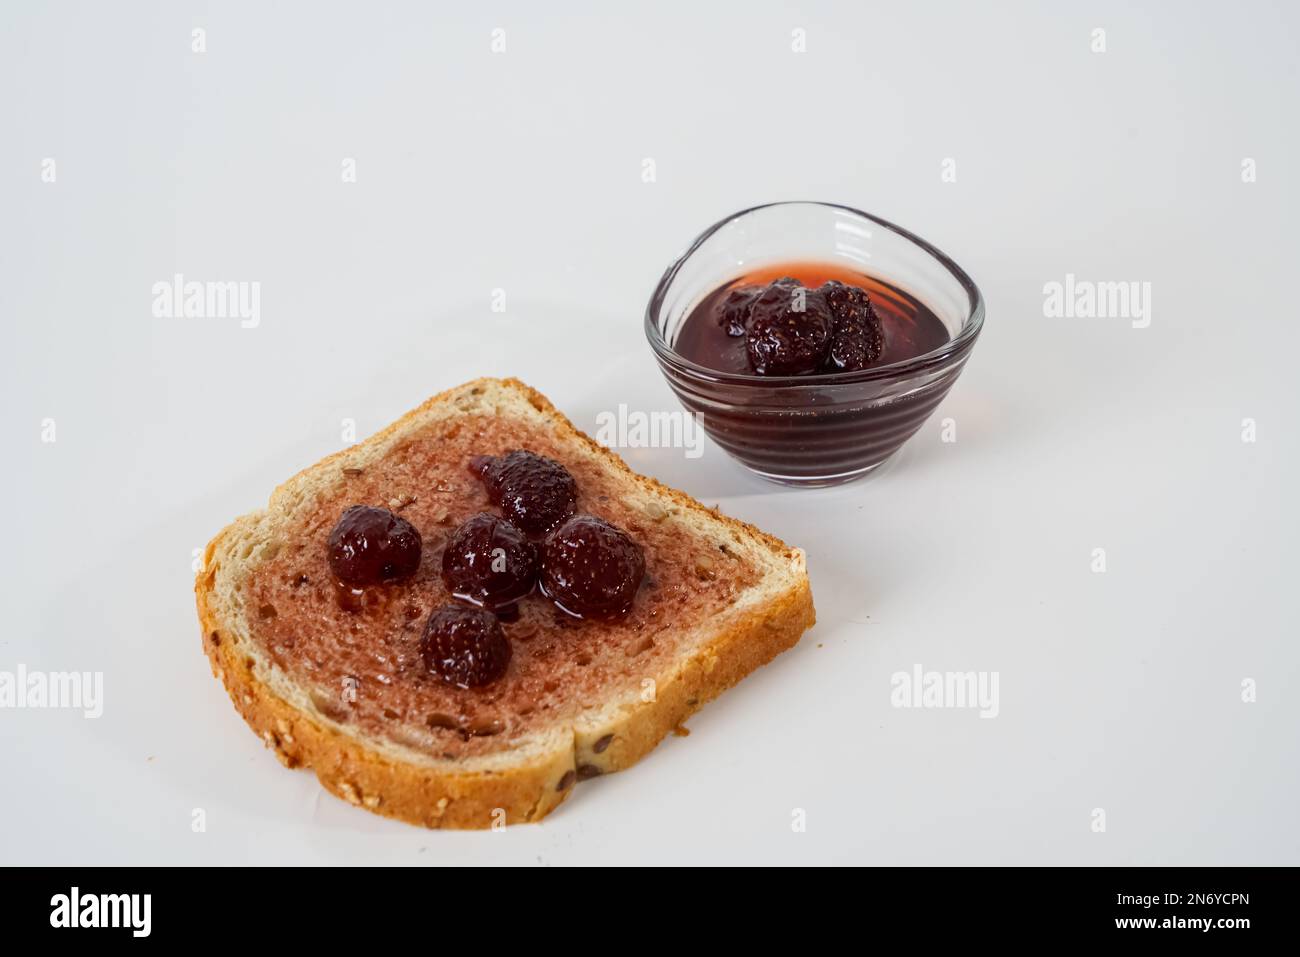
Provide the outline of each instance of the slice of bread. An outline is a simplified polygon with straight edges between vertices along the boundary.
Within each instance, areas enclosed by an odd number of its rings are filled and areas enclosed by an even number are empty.
[[[312,768],[326,790],[379,814],[430,827],[483,828],[541,819],[571,793],[575,782],[631,766],[700,706],[795,643],[816,619],[803,552],[632,471],[617,456],[578,431],[543,396],[516,380],[481,379],[437,395],[374,436],[301,472],[274,491],[267,508],[237,519],[209,544],[195,585],[204,649],[241,715],[286,766]],[[578,481],[578,508],[624,527],[645,549],[646,577],[627,618],[608,623],[569,618],[536,593],[524,599],[503,624],[514,651],[506,676],[482,689],[463,690],[426,673],[417,648],[429,611],[451,600],[440,578],[441,549],[449,533],[469,515],[491,509],[481,483],[467,470],[470,457],[525,448],[563,463]],[[388,507],[417,526],[424,543],[420,570],[409,580],[356,593],[340,591],[329,572],[325,539],[344,508],[358,503]]]

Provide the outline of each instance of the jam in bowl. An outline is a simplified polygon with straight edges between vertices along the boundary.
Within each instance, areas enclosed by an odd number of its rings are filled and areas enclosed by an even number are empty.
[[[865,213],[828,203],[796,202],[762,206],[733,215],[710,228],[665,272],[647,308],[646,335],[670,387],[711,438],[740,463],[765,478],[792,485],[833,485],[860,477],[881,464],[918,430],[951,388],[970,354],[983,323],[984,301],[971,279],[938,250],[904,230]]]

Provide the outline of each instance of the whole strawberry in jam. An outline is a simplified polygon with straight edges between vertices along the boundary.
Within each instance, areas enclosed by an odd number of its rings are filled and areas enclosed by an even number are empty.
[[[507,605],[530,592],[536,580],[538,567],[537,549],[522,532],[507,520],[484,512],[473,516],[453,532],[444,549],[442,567],[443,580],[449,590],[457,597],[491,608]]]
[[[422,544],[421,536],[411,523],[383,508],[359,505],[347,508],[328,537],[328,557],[331,570],[337,579],[345,585],[361,587],[403,579],[412,576],[419,568]]]
[[[478,456],[470,462],[470,469],[483,480],[490,498],[512,523],[529,535],[542,536],[558,525],[573,512],[577,497],[577,488],[574,479],[562,465],[548,458],[526,450],[514,450],[503,456]]]
[[[747,347],[751,366],[758,375],[794,376],[814,373],[820,370],[829,348],[833,329],[833,319],[826,301],[818,291],[808,289],[794,279],[784,278],[772,282],[751,302],[747,330]]]
[[[719,310],[719,321],[729,336],[738,337],[746,335],[750,312],[754,301],[763,291],[764,287],[755,285],[744,285],[732,289],[723,301]]]
[[[595,516],[579,515],[570,519],[548,537],[543,545],[541,583],[542,591],[564,611],[578,617],[610,618],[626,614],[630,609],[645,571],[643,550],[626,532]]]
[[[883,348],[882,327],[866,292],[857,287],[831,280],[820,286],[820,291],[832,314],[834,326],[826,363],[828,372],[855,371],[864,368],[879,359]]]
[[[447,605],[434,610],[427,621],[420,643],[421,656],[427,669],[447,682],[463,688],[480,687],[500,679],[506,673],[512,654],[512,649],[496,616],[486,609],[457,605]]]
[[[880,359],[884,343],[882,326],[864,289],[831,279],[818,288],[807,288],[796,278],[782,277],[765,286],[741,285],[730,289],[715,309],[716,320],[730,338],[744,337],[749,368],[759,375],[793,376],[861,370]]]

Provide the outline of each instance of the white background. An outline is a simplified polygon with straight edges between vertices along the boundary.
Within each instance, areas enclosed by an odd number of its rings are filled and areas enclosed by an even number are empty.
[[[252,862],[377,863],[1300,863],[1296,592],[1297,96],[1296,7],[1284,4],[1101,4],[810,4],[470,5],[8,3],[0,19],[0,289],[3,425],[0,667],[104,672],[103,718],[60,711],[0,710],[0,863]],[[711,444],[697,461],[676,450],[628,451],[630,464],[806,549],[820,621],[797,648],[712,704],[634,770],[586,784],[546,823],[495,833],[438,833],[380,819],[325,796],[310,773],[285,771],[240,721],[202,656],[192,597],[192,555],[233,516],[261,505],[275,483],[339,446],[345,417],[365,436],[440,389],[483,374],[519,375],[590,430],[603,409],[676,409],[643,341],[642,309],[662,270],[700,229],[745,205],[795,197],[853,204],[919,232],[966,267],[988,298],[988,323],[964,375],[935,417],[880,474],[840,490],[784,491],[748,476]],[[1000,673],[1000,716],[891,708],[890,675],[914,667]],[[262,322],[153,318],[151,285],[179,272],[191,279],[260,281]],[[1152,322],[1044,318],[1042,286],[1065,278],[1152,283]],[[191,52],[192,28],[206,29],[207,53]],[[341,182],[343,158],[356,159],[357,183]],[[942,418],[956,420],[957,442],[941,442]],[[1243,158],[1256,160],[1258,182],[1242,182]],[[489,310],[494,288],[506,290],[506,313]],[[940,181],[943,159],[956,160],[957,182]],[[192,809],[206,810],[207,832],[191,831]],[[43,419],[55,419],[57,442],[41,442]],[[1242,442],[1243,418],[1257,422],[1257,442]],[[43,159],[56,160],[57,181],[41,182]],[[805,809],[807,833],[792,832],[793,809]]]

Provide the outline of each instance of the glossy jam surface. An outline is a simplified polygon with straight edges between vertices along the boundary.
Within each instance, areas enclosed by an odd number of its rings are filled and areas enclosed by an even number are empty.
[[[835,484],[865,473],[888,458],[923,424],[955,380],[970,348],[927,367],[891,374],[885,367],[940,351],[950,340],[949,330],[935,312],[913,296],[885,282],[835,264],[785,262],[742,275],[707,294],[686,315],[670,344],[675,354],[709,370],[744,377],[720,382],[660,363],[681,403],[698,415],[706,433],[732,456],[763,476],[793,484]],[[778,367],[760,374],[755,367],[753,312],[744,310],[748,295],[736,291],[768,286],[788,276],[807,289],[821,289],[824,302],[844,296],[851,308],[849,336],[837,338],[834,324],[829,342],[818,336],[801,338],[793,351],[775,343]],[[773,378],[782,368],[797,370],[791,377]],[[848,293],[826,284],[842,283]],[[786,315],[782,320],[797,323],[799,319]],[[806,356],[799,350],[812,341]],[[869,315],[860,300],[871,303]],[[766,359],[761,342],[758,359]],[[770,330],[760,326],[760,338]]]
[[[621,692],[638,693],[643,681],[670,666],[683,628],[726,610],[758,573],[739,558],[730,536],[707,537],[666,511],[625,501],[623,480],[595,457],[574,457],[550,425],[532,426],[476,412],[433,423],[403,438],[363,469],[342,471],[338,482],[302,509],[283,530],[281,546],[252,572],[244,590],[251,637],[277,666],[310,690],[314,705],[329,717],[430,753],[455,757],[482,754],[502,748],[539,725],[550,725]],[[423,635],[433,610],[457,601],[443,580],[443,552],[453,533],[475,514],[495,510],[487,488],[468,468],[475,455],[502,455],[522,447],[560,462],[576,482],[575,512],[597,516],[623,530],[643,551],[645,571],[625,616],[614,620],[574,618],[535,591],[496,615],[512,650],[502,675],[489,683],[466,689],[427,667]],[[329,564],[327,540],[344,509],[359,502],[382,503],[421,532],[424,544],[418,568],[409,578],[339,593]],[[456,645],[443,658],[459,662]]]
[[[888,365],[923,355],[944,345],[950,337],[942,321],[923,303],[903,291],[864,274],[830,264],[808,263],[787,263],[748,273],[706,295],[691,311],[683,323],[673,345],[674,351],[695,363],[720,372],[747,375],[762,374],[762,365],[756,369],[754,336],[737,335],[741,319],[737,313],[749,288],[761,290],[760,306],[764,298],[788,300],[780,281],[788,276],[807,291],[805,312],[809,324],[820,322],[818,306],[822,290],[828,282],[864,292],[875,316],[881,341],[878,348],[869,350],[869,361],[854,362],[849,369]],[[801,364],[797,360],[776,367],[775,373],[802,375],[837,371],[829,355]],[[825,353],[832,346],[830,329],[826,329],[821,350]],[[767,326],[773,322],[766,314],[759,319]],[[766,336],[758,339],[759,355],[765,342]],[[831,297],[845,295],[837,291]]]

